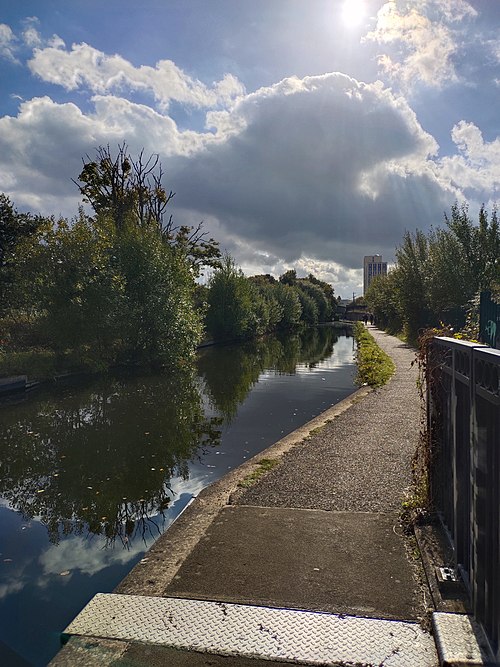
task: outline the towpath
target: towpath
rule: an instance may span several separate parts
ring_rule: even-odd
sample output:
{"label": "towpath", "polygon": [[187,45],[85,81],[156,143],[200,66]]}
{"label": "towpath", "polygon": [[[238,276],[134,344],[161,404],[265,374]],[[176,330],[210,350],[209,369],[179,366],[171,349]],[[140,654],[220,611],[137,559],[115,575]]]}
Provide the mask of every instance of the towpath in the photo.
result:
{"label": "towpath", "polygon": [[[148,553],[112,594],[97,596],[68,629],[72,639],[51,663],[53,667],[72,665],[111,665],[118,667],[146,665],[255,667],[294,664],[434,667],[438,662],[433,640],[427,631],[431,599],[414,544],[403,533],[399,518],[402,502],[411,484],[411,461],[417,445],[420,427],[420,409],[414,351],[397,339],[371,328],[379,345],[393,358],[397,372],[386,386],[374,391],[365,388],[205,490]],[[239,486],[263,458],[275,459],[278,464],[249,488]]]}

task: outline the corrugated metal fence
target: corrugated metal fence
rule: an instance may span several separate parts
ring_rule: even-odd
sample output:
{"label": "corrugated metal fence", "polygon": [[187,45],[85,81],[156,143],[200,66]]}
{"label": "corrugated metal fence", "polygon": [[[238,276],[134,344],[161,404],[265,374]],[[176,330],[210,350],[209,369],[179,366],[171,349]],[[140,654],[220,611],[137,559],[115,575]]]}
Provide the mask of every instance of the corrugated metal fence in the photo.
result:
{"label": "corrugated metal fence", "polygon": [[496,659],[500,657],[500,351],[476,344],[443,337],[434,339],[428,359],[428,424],[431,436],[430,488],[432,501],[449,532],[454,546],[456,564],[468,591],[474,615],[484,629]]}

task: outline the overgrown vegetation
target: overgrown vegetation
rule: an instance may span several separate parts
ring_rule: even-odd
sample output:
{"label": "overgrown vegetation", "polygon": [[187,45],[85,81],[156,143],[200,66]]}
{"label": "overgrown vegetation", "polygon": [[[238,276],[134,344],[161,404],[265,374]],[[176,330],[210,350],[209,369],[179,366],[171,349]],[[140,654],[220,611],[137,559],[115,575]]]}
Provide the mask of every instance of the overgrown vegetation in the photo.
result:
{"label": "overgrown vegetation", "polygon": [[379,387],[386,384],[395,371],[395,367],[391,359],[376,343],[373,337],[361,322],[356,322],[354,329],[354,334],[357,344],[357,350],[356,354],[357,362],[357,369],[356,383],[359,385],[368,385],[374,387]]}
{"label": "overgrown vegetation", "polygon": [[500,228],[496,210],[489,214],[484,206],[480,209],[478,224],[474,224],[465,205],[460,206],[456,203],[451,207],[451,216],[445,215],[445,227],[433,230],[426,235],[421,231],[405,234],[401,246],[396,249],[396,265],[386,276],[380,276],[374,279],[365,296],[379,326],[394,334],[403,332],[409,342],[416,344],[419,333],[432,327],[448,326],[470,338],[478,338],[478,321],[479,293],[485,289],[500,295]]}
{"label": "overgrown vegetation", "polygon": [[450,215],[445,215],[445,225],[426,234],[421,231],[405,233],[402,243],[396,250],[396,264],[387,276],[376,277],[365,295],[369,307],[375,315],[378,326],[405,339],[417,348],[416,362],[419,367],[418,386],[423,407],[419,442],[412,463],[412,487],[402,506],[402,522],[409,529],[425,515],[429,506],[429,470],[431,463],[431,445],[428,433],[425,392],[435,382],[429,346],[435,336],[446,336],[474,341],[479,339],[479,296],[482,291],[490,292],[494,300],[500,299],[500,227],[496,210],[489,213],[484,206],[480,209],[477,224],[470,217],[467,205],[454,203]]}
{"label": "overgrown vegetation", "polygon": [[74,220],[35,217],[18,213],[5,195],[0,200],[0,239],[1,243],[0,276],[2,307],[0,326],[0,365],[4,373],[12,363],[11,354],[31,352],[31,360],[52,359],[51,373],[77,366],[98,369],[119,363],[141,363],[157,365],[181,365],[191,359],[202,334],[202,312],[193,308],[197,272],[203,262],[213,263],[218,251],[215,241],[204,242],[202,235],[180,228],[175,234],[170,222],[164,225],[162,203],[168,203],[172,195],[167,195],[153,174],[157,162],[142,164],[142,156],[135,162],[121,151],[115,161],[100,149],[98,161],[86,163],[79,178],[92,185],[81,189],[96,214],[90,217],[81,210]]}
{"label": "overgrown vegetation", "polygon": [[420,430],[418,444],[412,459],[412,484],[402,504],[401,519],[406,531],[410,533],[415,525],[422,521],[426,516],[430,508],[430,482],[429,478],[431,462],[431,444],[428,426],[428,419],[427,390],[435,381],[435,370],[440,367],[440,363],[436,366],[430,353],[433,339],[440,336],[458,337],[450,327],[432,328],[424,331],[418,340],[416,357],[413,363],[417,364],[418,368],[417,386],[420,398],[421,408]]}
{"label": "overgrown vegetation", "polygon": [[[312,325],[332,319],[336,303],[332,287],[311,275],[300,279],[292,269],[277,280],[269,275],[245,277],[229,255],[222,257],[217,242],[203,232],[202,225],[177,227],[166,213],[174,193],[163,188],[163,171],[157,155],[132,157],[123,143],[114,156],[109,147],[98,147],[94,160],[87,156],[76,182],[84,201],[92,206],[92,216],[81,210],[72,221],[18,212],[7,196],[0,194],[0,376],[24,373],[39,378],[77,369],[100,370],[116,364],[145,364],[155,366],[182,366],[190,362],[201,339],[242,340],[279,330],[290,330],[302,324]],[[206,266],[215,271],[206,287],[197,283]]]}

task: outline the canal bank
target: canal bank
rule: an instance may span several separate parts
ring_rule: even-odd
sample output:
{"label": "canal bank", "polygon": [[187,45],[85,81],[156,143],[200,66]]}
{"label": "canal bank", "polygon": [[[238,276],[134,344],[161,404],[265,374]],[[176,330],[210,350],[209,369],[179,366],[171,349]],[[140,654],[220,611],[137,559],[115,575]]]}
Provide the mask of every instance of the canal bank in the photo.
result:
{"label": "canal bank", "polygon": [[[415,546],[404,537],[399,518],[402,500],[411,483],[411,462],[419,437],[420,411],[413,351],[398,340],[373,330],[378,343],[394,360],[397,372],[388,385],[374,392],[365,387],[204,490],[153,547],[111,595],[97,596],[68,628],[69,642],[50,665],[224,665],[257,666],[274,664],[385,665],[433,666],[439,663],[434,643],[429,631],[429,613],[435,609]],[[263,458],[279,462],[247,489],[245,482]]]}

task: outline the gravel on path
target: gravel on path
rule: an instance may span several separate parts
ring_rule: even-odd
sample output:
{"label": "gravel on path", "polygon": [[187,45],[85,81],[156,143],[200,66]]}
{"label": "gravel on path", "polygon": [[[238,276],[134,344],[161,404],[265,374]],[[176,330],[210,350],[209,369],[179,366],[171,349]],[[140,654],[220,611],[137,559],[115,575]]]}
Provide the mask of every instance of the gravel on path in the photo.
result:
{"label": "gravel on path", "polygon": [[417,385],[418,368],[411,363],[415,358],[415,350],[396,338],[371,327],[370,331],[381,348],[390,355],[396,366],[396,373],[385,386],[374,391],[322,428],[298,444],[280,459],[280,463],[254,485],[235,497],[234,504],[273,507],[306,508],[341,511],[383,512],[399,510],[405,493],[411,483],[411,461],[418,444],[420,425],[421,408]]}

